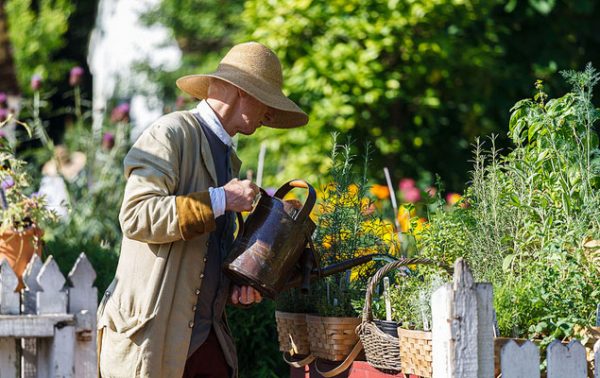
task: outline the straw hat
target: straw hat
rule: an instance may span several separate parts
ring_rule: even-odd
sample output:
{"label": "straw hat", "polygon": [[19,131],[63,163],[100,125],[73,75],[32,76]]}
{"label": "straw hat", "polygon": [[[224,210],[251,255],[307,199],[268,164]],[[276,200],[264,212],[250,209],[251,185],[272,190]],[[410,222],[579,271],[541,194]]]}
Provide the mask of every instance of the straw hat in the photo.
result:
{"label": "straw hat", "polygon": [[285,96],[282,91],[283,79],[281,65],[279,60],[272,50],[257,42],[248,42],[234,46],[221,61],[216,71],[210,74],[202,74],[190,75],[179,78],[176,83],[180,89],[198,99],[207,99],[210,78],[217,78],[227,82],[243,90],[274,110],[272,120],[264,125],[276,128],[291,128],[305,125],[308,121],[308,116],[292,101]]}

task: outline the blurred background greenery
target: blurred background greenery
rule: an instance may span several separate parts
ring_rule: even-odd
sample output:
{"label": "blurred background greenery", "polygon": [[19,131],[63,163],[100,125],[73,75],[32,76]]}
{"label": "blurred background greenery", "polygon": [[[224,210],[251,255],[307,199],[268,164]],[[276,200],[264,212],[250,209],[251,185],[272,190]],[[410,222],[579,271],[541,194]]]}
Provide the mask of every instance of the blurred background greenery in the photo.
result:
{"label": "blurred background greenery", "polygon": [[[383,168],[388,166],[395,185],[402,178],[415,180],[422,190],[433,184],[437,174],[446,192],[462,192],[470,170],[471,147],[476,137],[498,133],[497,147],[507,147],[508,111],[517,99],[533,96],[535,79],[544,79],[546,91],[555,97],[565,92],[568,86],[556,72],[566,69],[582,69],[588,61],[600,67],[600,3],[593,0],[277,0],[263,1],[253,0],[159,0],[154,8],[138,16],[148,26],[164,25],[183,53],[178,69],[160,69],[141,59],[135,68],[158,86],[154,94],[164,102],[164,111],[191,107],[196,104],[176,89],[174,82],[178,76],[214,70],[223,54],[235,43],[254,39],[273,48],[283,63],[286,93],[311,116],[308,127],[286,131],[265,129],[238,141],[244,169],[256,171],[261,140],[267,148],[262,185],[274,187],[297,176],[317,185],[324,184],[333,130],[355,141],[356,154],[363,152],[363,141],[373,142],[369,174],[372,183],[384,184]],[[98,12],[99,0],[1,0],[0,5],[0,91],[23,95],[19,118],[31,122],[36,118],[30,81],[34,74],[43,78],[42,101],[38,108],[41,123],[55,144],[64,143],[71,150],[84,150],[92,163],[101,147],[101,132],[92,130],[91,97],[93,78],[88,69],[88,43]],[[54,254],[64,271],[69,269],[81,250],[87,252],[98,274],[97,286],[101,294],[112,278],[118,255],[120,236],[117,217],[122,192],[121,159],[131,140],[118,139],[117,148],[106,161],[111,170],[88,169],[88,176],[95,184],[67,183],[74,195],[70,217],[48,235],[45,253]],[[286,367],[278,354],[273,317],[274,304],[268,301],[250,310],[231,309],[230,315],[245,377],[285,376]],[[31,163],[36,173],[53,152],[37,138],[21,140],[14,148]],[[121,97],[115,95],[106,109],[101,131],[116,133],[129,125],[129,118],[108,116]],[[77,92],[66,80],[73,65],[85,68]],[[77,95],[82,100],[83,114],[75,115]]]}

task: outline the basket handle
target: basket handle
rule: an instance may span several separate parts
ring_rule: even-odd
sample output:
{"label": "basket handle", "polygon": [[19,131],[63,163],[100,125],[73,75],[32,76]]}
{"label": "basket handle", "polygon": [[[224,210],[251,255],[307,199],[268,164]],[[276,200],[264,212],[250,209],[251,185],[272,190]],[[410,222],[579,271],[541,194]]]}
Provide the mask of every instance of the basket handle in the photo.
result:
{"label": "basket handle", "polygon": [[446,265],[426,258],[401,258],[399,260],[386,264],[375,273],[369,280],[367,286],[366,297],[363,311],[362,322],[371,322],[373,319],[371,305],[373,293],[381,278],[390,272],[404,266],[419,264],[426,265],[436,265],[451,274],[453,269]]}
{"label": "basket handle", "polygon": [[292,367],[297,368],[301,368],[311,363],[315,360],[315,357],[311,354],[310,354],[306,357],[300,360],[296,361],[292,360],[292,359],[291,355],[287,352],[283,352],[283,358],[286,363]]}
{"label": "basket handle", "polygon": [[315,360],[314,366],[317,373],[326,378],[333,377],[338,375],[347,370],[357,357],[364,347],[362,343],[359,339],[355,345],[350,353],[342,363],[336,367],[328,371],[322,371],[318,366],[318,359]]}

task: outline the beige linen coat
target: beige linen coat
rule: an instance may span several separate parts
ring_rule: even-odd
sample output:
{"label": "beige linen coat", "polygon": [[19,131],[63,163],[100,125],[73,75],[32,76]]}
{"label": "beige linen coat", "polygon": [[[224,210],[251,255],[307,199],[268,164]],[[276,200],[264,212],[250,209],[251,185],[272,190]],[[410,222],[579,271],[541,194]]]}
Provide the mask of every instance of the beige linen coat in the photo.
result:
{"label": "beige linen coat", "polygon": [[[98,314],[100,372],[102,377],[182,377],[190,340],[198,294],[202,283],[209,233],[216,228],[208,191],[208,186],[216,186],[216,174],[209,144],[196,118],[189,112],[175,112],[162,117],[145,131],[126,156],[124,165],[127,182],[119,218],[124,235],[116,275],[100,303]],[[228,363],[237,375],[237,362],[234,344],[224,318],[214,327]],[[238,175],[241,161],[232,153],[232,165],[234,177]]]}

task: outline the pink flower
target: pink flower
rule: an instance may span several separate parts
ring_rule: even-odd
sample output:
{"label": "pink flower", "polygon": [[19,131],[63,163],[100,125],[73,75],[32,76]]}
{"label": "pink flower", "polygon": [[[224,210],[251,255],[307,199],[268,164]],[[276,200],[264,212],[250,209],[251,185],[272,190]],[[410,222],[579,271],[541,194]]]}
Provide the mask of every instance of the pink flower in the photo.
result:
{"label": "pink flower", "polygon": [[32,90],[37,91],[38,91],[41,89],[43,82],[41,76],[37,74],[34,74],[31,79],[31,86]]}
{"label": "pink flower", "polygon": [[408,188],[404,189],[401,191],[404,201],[412,203],[414,203],[418,202],[421,198],[421,194],[419,189],[413,186],[413,187]]}
{"label": "pink flower", "polygon": [[406,189],[412,188],[415,187],[415,180],[411,178],[404,178],[399,181],[399,188],[402,192],[403,191]]}
{"label": "pink flower", "polygon": [[425,189],[426,193],[431,197],[434,197],[437,193],[437,188],[436,188],[432,186]]}
{"label": "pink flower", "polygon": [[0,92],[0,106],[5,105],[6,105],[7,100],[7,96],[6,93],[2,92]]}
{"label": "pink flower", "polygon": [[72,68],[70,72],[69,83],[72,87],[77,86],[81,84],[81,81],[84,74],[84,69],[81,67],[77,66]]}

